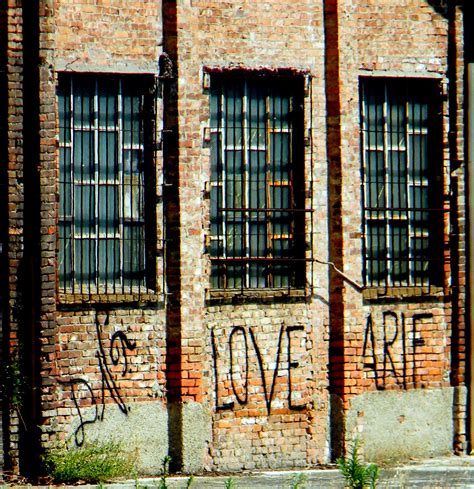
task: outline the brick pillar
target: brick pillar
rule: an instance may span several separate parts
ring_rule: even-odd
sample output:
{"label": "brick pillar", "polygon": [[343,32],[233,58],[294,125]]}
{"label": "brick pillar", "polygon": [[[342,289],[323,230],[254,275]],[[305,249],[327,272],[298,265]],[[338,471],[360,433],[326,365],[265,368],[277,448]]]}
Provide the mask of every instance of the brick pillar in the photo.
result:
{"label": "brick pillar", "polygon": [[172,470],[181,470],[183,465],[182,446],[183,435],[182,422],[182,356],[181,307],[181,249],[179,180],[179,132],[177,80],[178,75],[177,56],[177,8],[175,0],[164,0],[163,5],[163,47],[165,54],[161,57],[160,75],[164,76],[164,62],[168,64],[167,77],[161,80],[163,91],[163,122],[164,208],[166,231],[166,251],[165,255],[167,292],[166,311],[166,332],[167,340],[166,363],[166,387],[169,419],[168,424],[169,443]]}
{"label": "brick pillar", "polygon": [[24,252],[18,274],[19,285],[22,295],[22,310],[19,328],[20,345],[23,357],[24,375],[27,383],[21,412],[24,423],[20,423],[20,437],[19,441],[20,457],[20,473],[30,477],[35,476],[38,472],[40,464],[40,414],[39,343],[38,339],[39,329],[38,314],[40,306],[39,289],[39,251],[40,235],[38,210],[40,206],[39,195],[39,136],[40,130],[39,107],[39,66],[40,62],[39,47],[39,0],[23,3],[22,13],[23,23],[23,58],[24,62],[23,95],[24,110],[23,115],[23,138],[24,160],[23,166],[24,186]]}
{"label": "brick pillar", "polygon": [[56,365],[55,358],[57,333],[56,316],[56,228],[58,184],[58,152],[56,142],[57,133],[56,124],[57,108],[55,75],[53,71],[54,39],[54,0],[39,0],[38,14],[39,38],[38,44],[39,58],[38,81],[38,113],[40,129],[38,154],[39,172],[37,176],[39,213],[37,209],[37,219],[36,230],[39,235],[39,246],[36,250],[37,269],[39,270],[37,290],[38,311],[35,320],[38,325],[36,341],[39,346],[36,379],[40,391],[38,403],[40,411],[37,416],[42,422],[41,440],[42,450],[52,434],[45,432],[49,426],[44,417],[45,411],[51,411],[54,407],[52,400],[56,395]]}
{"label": "brick pillar", "polygon": [[[8,166],[8,80],[7,76],[8,62],[7,52],[8,42],[8,21],[6,4],[2,3],[0,7],[0,190],[0,213],[1,217],[0,222],[0,341],[0,359],[2,367],[6,364],[8,357],[8,344],[6,340],[8,336],[5,331],[4,324],[6,299],[8,291],[8,264],[5,259],[6,238],[8,230],[8,203],[6,190],[8,174],[7,170]],[[4,429],[7,418],[8,406],[4,382],[0,387],[0,470],[4,470],[5,464],[5,456],[4,449],[6,442]]]}
{"label": "brick pillar", "polygon": [[464,452],[467,447],[467,432],[466,427],[467,399],[465,390],[467,357],[466,322],[466,311],[465,307],[466,299],[466,237],[465,229],[466,209],[464,196],[466,191],[464,179],[459,172],[453,173],[461,168],[465,160],[464,147],[464,122],[463,99],[465,78],[464,63],[466,59],[464,51],[463,24],[463,12],[457,2],[450,2],[447,7],[448,29],[448,68],[449,90],[448,94],[450,131],[448,136],[451,179],[450,228],[450,243],[452,288],[451,383],[455,388],[454,423],[455,428],[453,448],[456,453]]}
{"label": "brick pillar", "polygon": [[[7,104],[6,148],[4,153],[8,163],[4,177],[5,191],[4,191],[6,219],[2,219],[7,233],[5,247],[5,272],[8,277],[6,288],[6,303],[4,307],[3,329],[4,333],[6,363],[10,367],[19,364],[19,349],[18,332],[22,308],[19,287],[19,265],[23,256],[23,93],[22,73],[23,67],[23,29],[21,1],[11,1],[4,7],[7,27],[6,40],[6,80],[8,95],[2,102]],[[7,388],[4,413],[7,418],[3,420],[5,428],[5,437],[4,444],[6,451],[5,469],[18,473],[19,456],[18,451],[18,437],[19,421],[18,412],[11,406],[12,391],[10,382],[6,382]]]}
{"label": "brick pillar", "polygon": [[[324,5],[325,51],[326,104],[327,114],[327,150],[329,169],[329,193],[328,198],[329,220],[329,259],[339,270],[343,270],[343,236],[341,211],[342,207],[341,196],[342,186],[341,145],[341,126],[340,115],[341,111],[340,94],[339,59],[339,29],[338,0],[325,0]],[[345,387],[344,320],[344,286],[342,278],[334,269],[330,267],[330,277],[329,294],[330,300],[329,377],[329,386],[331,398],[331,455],[334,459],[344,453],[344,439],[345,423],[344,419]]]}

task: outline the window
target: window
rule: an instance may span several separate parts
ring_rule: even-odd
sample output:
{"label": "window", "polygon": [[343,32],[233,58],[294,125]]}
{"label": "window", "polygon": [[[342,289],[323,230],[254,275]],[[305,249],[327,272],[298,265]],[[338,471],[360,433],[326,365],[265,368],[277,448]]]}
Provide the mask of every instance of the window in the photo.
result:
{"label": "window", "polygon": [[154,266],[152,260],[147,258],[153,235],[147,228],[147,222],[154,223],[153,206],[147,206],[145,180],[154,180],[150,140],[153,134],[151,123],[154,104],[151,92],[153,80],[149,78],[76,75],[72,76],[62,75],[59,80],[58,95],[60,134],[59,225],[59,284],[62,291],[77,293],[132,293],[153,285]]}
{"label": "window", "polygon": [[211,286],[215,289],[272,288],[305,287],[305,216],[303,110],[303,77],[255,76],[220,75],[212,76],[211,83]]}
{"label": "window", "polygon": [[441,286],[443,278],[443,232],[444,228],[443,199],[441,109],[438,83],[431,80],[363,78],[361,82],[362,103],[361,108],[364,197],[364,221],[365,283],[369,286]]}

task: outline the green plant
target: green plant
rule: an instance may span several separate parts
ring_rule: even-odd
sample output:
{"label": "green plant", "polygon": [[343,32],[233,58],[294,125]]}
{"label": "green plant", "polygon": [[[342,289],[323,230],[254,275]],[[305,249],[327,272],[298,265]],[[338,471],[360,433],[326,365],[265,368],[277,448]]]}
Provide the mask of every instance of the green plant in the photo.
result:
{"label": "green plant", "polygon": [[139,481],[137,477],[135,477],[134,488],[137,489],[148,489],[148,486],[144,485],[145,486],[141,485],[140,485]]}
{"label": "green plant", "polygon": [[297,473],[293,478],[291,482],[290,489],[299,489],[300,487],[304,487],[307,481],[307,477],[306,474],[302,473]]}
{"label": "green plant", "polygon": [[125,453],[119,444],[114,442],[107,442],[103,443],[87,444],[81,447],[69,449],[67,447],[49,450],[43,457],[44,466],[46,473],[50,475],[55,483],[74,483],[80,481],[84,481],[90,483],[99,483],[118,477],[129,476],[134,470],[136,460],[134,456]]}
{"label": "green plant", "polygon": [[170,456],[165,456],[162,463],[160,482],[158,486],[158,489],[166,489],[168,488],[167,483],[167,479],[169,476],[169,467],[171,460],[172,460]]}
{"label": "green plant", "polygon": [[230,478],[228,478],[225,482],[225,489],[234,489],[235,487],[235,483],[234,479]]}
{"label": "green plant", "polygon": [[187,479],[186,488],[187,489],[189,489],[193,483],[194,481],[194,476],[192,475]]}
{"label": "green plant", "polygon": [[27,386],[26,378],[22,372],[22,361],[17,349],[11,353],[10,362],[3,366],[3,375],[2,384],[6,393],[8,395],[11,406],[19,412],[23,402],[23,396]]}
{"label": "green plant", "polygon": [[379,475],[379,467],[375,464],[365,464],[361,462],[358,451],[359,449],[360,442],[357,437],[354,441],[348,458],[338,458],[336,462],[340,470],[348,485],[352,489],[363,489],[367,488],[374,489],[377,487],[377,482]]}

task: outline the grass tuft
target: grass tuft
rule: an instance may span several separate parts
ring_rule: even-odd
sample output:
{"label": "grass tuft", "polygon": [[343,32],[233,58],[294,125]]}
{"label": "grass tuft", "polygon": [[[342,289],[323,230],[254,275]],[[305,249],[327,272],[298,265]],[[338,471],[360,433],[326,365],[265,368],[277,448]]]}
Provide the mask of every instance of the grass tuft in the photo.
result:
{"label": "grass tuft", "polygon": [[131,454],[125,453],[119,443],[111,442],[102,443],[87,444],[79,448],[65,448],[53,449],[49,451],[44,455],[43,459],[45,470],[52,478],[54,482],[67,484],[82,481],[89,483],[101,483],[114,478],[123,477],[130,477],[135,471],[136,458]]}

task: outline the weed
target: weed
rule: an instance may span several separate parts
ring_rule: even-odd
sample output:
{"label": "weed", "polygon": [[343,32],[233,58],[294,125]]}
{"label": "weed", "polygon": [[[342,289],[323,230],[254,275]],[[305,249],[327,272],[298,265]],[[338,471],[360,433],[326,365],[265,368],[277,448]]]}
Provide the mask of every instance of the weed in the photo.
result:
{"label": "weed", "polygon": [[298,489],[304,487],[307,481],[307,477],[306,474],[301,473],[297,473],[293,478],[291,482],[290,489]]}
{"label": "weed", "polygon": [[27,387],[27,381],[22,372],[22,360],[20,356],[19,350],[16,350],[11,353],[11,357],[9,363],[3,365],[2,374],[2,385],[9,398],[10,404],[13,409],[17,410],[17,411],[20,416],[20,410],[22,406],[24,393]]}
{"label": "weed", "polygon": [[225,482],[225,489],[235,489],[235,483],[234,479],[230,478],[228,478]]}
{"label": "weed", "polygon": [[135,479],[134,486],[135,489],[148,489],[148,486],[144,485],[140,485],[139,481],[136,477]]}
{"label": "weed", "polygon": [[169,456],[165,456],[162,463],[160,482],[158,486],[158,489],[168,489],[167,480],[169,476],[169,466],[171,461],[171,457]]}
{"label": "weed", "polygon": [[377,482],[379,474],[379,467],[375,464],[365,464],[361,462],[358,451],[360,442],[357,437],[354,441],[348,458],[338,458],[336,462],[350,489],[363,489],[367,488],[374,489],[377,487]]}
{"label": "weed", "polygon": [[194,479],[194,476],[192,475],[187,479],[186,488],[187,489],[189,489],[193,483]]}
{"label": "weed", "polygon": [[118,477],[129,476],[134,470],[136,459],[132,456],[124,453],[119,443],[112,442],[107,442],[105,443],[88,444],[78,448],[74,448],[70,449],[66,448],[53,449],[47,452],[43,457],[43,461],[45,470],[52,478],[55,483],[74,483],[80,481],[84,481],[90,483],[100,483]]}

